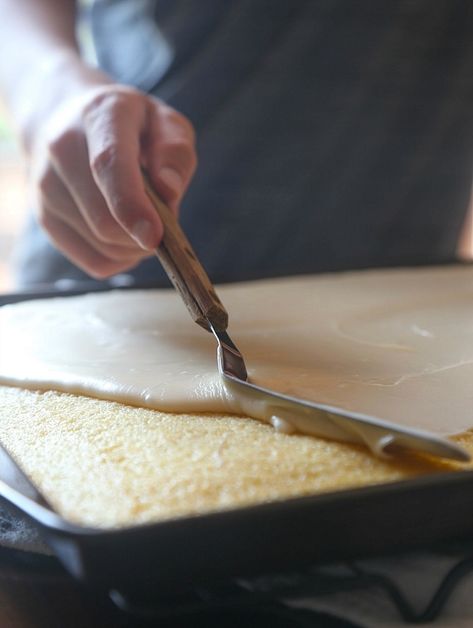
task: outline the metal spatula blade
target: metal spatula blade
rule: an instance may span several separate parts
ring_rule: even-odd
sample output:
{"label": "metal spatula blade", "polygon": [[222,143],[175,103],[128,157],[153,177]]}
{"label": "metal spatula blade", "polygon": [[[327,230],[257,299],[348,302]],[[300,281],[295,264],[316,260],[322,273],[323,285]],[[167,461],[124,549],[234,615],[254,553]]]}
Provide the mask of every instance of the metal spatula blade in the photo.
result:
{"label": "metal spatula blade", "polygon": [[357,413],[340,408],[297,398],[268,389],[248,381],[246,368],[242,355],[226,332],[220,332],[212,328],[218,344],[217,357],[219,371],[226,381],[228,386],[236,391],[243,409],[251,405],[251,415],[259,414],[258,418],[273,423],[275,418],[285,420],[298,431],[306,434],[357,443],[365,444],[378,456],[391,455],[397,451],[407,450],[427,453],[434,456],[465,462],[470,460],[470,455],[463,448],[448,440],[423,431],[404,428],[362,413]]}
{"label": "metal spatula blade", "polygon": [[228,315],[217,295],[211,282],[172,212],[156,194],[145,174],[145,188],[164,225],[164,237],[156,253],[171,281],[180,294],[194,321],[207,330],[213,332],[218,344],[217,356],[218,368],[228,388],[234,391],[242,412],[263,420],[272,422],[276,419],[289,423],[298,431],[306,434],[367,445],[376,455],[389,455],[398,451],[409,451],[426,453],[434,456],[463,462],[471,460],[469,453],[455,443],[427,432],[401,427],[371,416],[288,396],[256,385],[248,381],[247,370],[242,355],[227,333]]}

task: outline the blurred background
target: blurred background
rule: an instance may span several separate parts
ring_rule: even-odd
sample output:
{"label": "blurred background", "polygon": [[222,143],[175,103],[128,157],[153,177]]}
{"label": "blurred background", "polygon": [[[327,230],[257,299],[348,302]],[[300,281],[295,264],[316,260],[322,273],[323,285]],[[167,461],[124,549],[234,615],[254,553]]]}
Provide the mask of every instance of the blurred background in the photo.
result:
{"label": "blurred background", "polygon": [[5,110],[0,101],[0,293],[5,292],[12,289],[12,279],[8,267],[8,259],[12,252],[14,240],[23,223],[25,217],[26,201],[26,188],[24,170],[21,154]]}
{"label": "blurred background", "polygon": [[[0,294],[13,290],[13,279],[9,267],[9,259],[13,251],[15,239],[21,228],[25,219],[27,203],[27,191],[24,164],[20,150],[6,110],[0,100]],[[470,214],[464,229],[462,241],[459,247],[459,257],[470,261],[473,257],[473,202],[470,206]]]}

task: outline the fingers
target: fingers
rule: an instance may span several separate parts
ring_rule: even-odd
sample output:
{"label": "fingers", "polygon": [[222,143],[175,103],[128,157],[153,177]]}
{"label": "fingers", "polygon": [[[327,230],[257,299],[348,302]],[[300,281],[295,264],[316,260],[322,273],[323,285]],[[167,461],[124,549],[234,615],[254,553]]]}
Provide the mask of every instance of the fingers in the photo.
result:
{"label": "fingers", "polygon": [[154,102],[152,109],[149,126],[150,130],[144,150],[146,165],[155,188],[158,193],[168,204],[172,209],[177,210],[180,202],[189,185],[197,165],[197,158],[195,148],[195,134],[192,126],[186,118],[177,112],[159,102]]}
{"label": "fingers", "polygon": [[38,158],[41,168],[32,168],[43,172],[37,179],[40,189],[40,220],[58,248],[76,264],[94,276],[103,276],[112,269],[116,272],[135,264],[159,245],[163,230],[160,219],[145,191],[142,168],[146,168],[157,193],[176,211],[195,171],[196,163],[194,131],[186,118],[157,100],[130,88],[107,84],[86,97],[67,106],[47,125],[46,155]]}
{"label": "fingers", "polygon": [[61,220],[49,212],[45,212],[41,223],[47,232],[50,238],[58,250],[65,254],[72,262],[91,276],[97,279],[102,279],[129,269],[138,263],[135,259],[117,261],[106,257],[99,252],[86,241],[83,237]]}
{"label": "fingers", "polygon": [[57,248],[69,257],[75,264],[94,277],[103,278],[134,266],[144,257],[144,252],[140,249],[130,240],[132,246],[123,246],[105,243],[97,238],[83,218],[73,199],[59,177],[53,170],[49,169],[41,179],[41,195],[39,201],[38,219],[43,228],[47,231]]}
{"label": "fingers", "polygon": [[[83,133],[73,130],[59,139],[50,146],[50,154],[54,169],[63,181],[61,200],[65,198],[64,192],[67,190],[75,205],[90,229],[97,239],[105,244],[120,244],[125,246],[137,248],[136,243],[111,214],[106,202],[96,184],[89,166],[89,159],[86,140]],[[50,189],[56,197],[59,189],[57,181]],[[60,201],[52,206],[60,206]]]}
{"label": "fingers", "polygon": [[148,104],[142,95],[130,93],[120,94],[115,93],[107,96],[88,111],[85,117],[87,146],[91,171],[95,182],[106,202],[111,214],[127,233],[136,240],[143,249],[152,250],[158,245],[162,236],[162,224],[145,191],[141,170],[141,148],[140,139],[146,128]]}

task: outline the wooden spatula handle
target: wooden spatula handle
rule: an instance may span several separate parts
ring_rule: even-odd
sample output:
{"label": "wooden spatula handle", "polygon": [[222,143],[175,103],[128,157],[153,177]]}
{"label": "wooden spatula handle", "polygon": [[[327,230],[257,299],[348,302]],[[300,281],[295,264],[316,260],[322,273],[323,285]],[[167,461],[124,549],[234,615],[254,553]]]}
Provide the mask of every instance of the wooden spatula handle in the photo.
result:
{"label": "wooden spatula handle", "polygon": [[215,290],[206,272],[199,261],[192,247],[173,213],[159,197],[153,188],[146,173],[143,173],[146,191],[162,221],[164,228],[164,233],[161,243],[155,251],[169,278],[181,295],[194,321],[208,330],[210,322],[216,330],[223,331],[228,327],[228,315]]}

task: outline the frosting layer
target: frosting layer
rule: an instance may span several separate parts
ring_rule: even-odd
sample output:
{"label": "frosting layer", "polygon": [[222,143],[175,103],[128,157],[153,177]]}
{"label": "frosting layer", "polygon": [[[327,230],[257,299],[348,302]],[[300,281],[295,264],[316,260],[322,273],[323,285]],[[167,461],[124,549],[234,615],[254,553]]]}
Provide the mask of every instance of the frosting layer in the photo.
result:
{"label": "frosting layer", "polygon": [[[447,435],[463,432],[473,427],[472,399],[473,363],[473,269],[464,265],[440,268],[374,271],[260,281],[219,287],[219,294],[230,314],[230,335],[245,356],[251,380],[281,392],[373,415],[395,423]],[[178,295],[171,291],[117,291],[74,297],[50,299],[5,306],[0,311],[0,383],[77,393],[173,412],[239,412],[238,400],[225,388],[217,372],[214,338],[192,322]]]}

